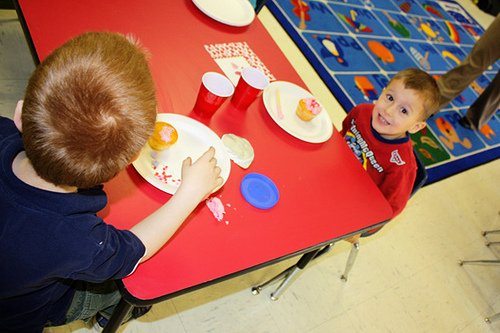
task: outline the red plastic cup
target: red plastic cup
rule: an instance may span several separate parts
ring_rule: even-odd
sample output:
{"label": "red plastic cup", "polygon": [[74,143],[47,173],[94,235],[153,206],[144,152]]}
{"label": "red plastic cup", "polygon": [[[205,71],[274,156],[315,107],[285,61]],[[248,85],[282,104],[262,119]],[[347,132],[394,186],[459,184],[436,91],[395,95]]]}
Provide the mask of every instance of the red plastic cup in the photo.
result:
{"label": "red plastic cup", "polygon": [[233,94],[234,90],[234,86],[228,78],[221,74],[214,72],[207,72],[202,77],[202,81],[193,111],[198,114],[205,117],[211,117],[227,98]]}
{"label": "red plastic cup", "polygon": [[269,80],[265,74],[261,71],[255,68],[251,67],[247,67],[242,70],[242,74],[238,82],[233,96],[231,102],[236,108],[241,109],[245,109],[255,100],[260,96],[262,92],[269,84]]}

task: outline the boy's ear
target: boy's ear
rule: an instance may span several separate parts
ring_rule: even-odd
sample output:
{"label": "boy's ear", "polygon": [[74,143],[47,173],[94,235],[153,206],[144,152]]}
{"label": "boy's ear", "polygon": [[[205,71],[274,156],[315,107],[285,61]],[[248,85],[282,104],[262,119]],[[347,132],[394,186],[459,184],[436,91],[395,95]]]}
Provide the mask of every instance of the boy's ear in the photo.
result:
{"label": "boy's ear", "polygon": [[412,134],[413,134],[421,130],[427,126],[427,123],[424,121],[421,121],[417,122],[410,128],[408,132]]}
{"label": "boy's ear", "polygon": [[138,157],[139,159],[140,154],[140,151],[136,153],[130,161],[129,164],[133,163]]}
{"label": "boy's ear", "polygon": [[23,100],[19,100],[17,103],[14,114],[13,120],[16,126],[21,133],[22,131],[22,122],[21,118],[23,105]]}

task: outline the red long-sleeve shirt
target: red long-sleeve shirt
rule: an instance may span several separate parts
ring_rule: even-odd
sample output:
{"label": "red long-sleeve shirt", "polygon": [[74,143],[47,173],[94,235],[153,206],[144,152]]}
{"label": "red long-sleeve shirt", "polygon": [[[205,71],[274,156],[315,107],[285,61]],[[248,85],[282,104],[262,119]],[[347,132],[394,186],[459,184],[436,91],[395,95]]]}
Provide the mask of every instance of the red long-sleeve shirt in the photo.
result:
{"label": "red long-sleeve shirt", "polygon": [[343,121],[341,134],[344,138],[353,152],[358,158],[367,172],[379,188],[390,204],[393,210],[393,217],[399,214],[403,209],[411,194],[416,175],[417,166],[411,142],[409,135],[401,139],[391,140],[385,139],[376,132],[371,125],[371,117],[374,105],[372,104],[360,104],[352,109]]}

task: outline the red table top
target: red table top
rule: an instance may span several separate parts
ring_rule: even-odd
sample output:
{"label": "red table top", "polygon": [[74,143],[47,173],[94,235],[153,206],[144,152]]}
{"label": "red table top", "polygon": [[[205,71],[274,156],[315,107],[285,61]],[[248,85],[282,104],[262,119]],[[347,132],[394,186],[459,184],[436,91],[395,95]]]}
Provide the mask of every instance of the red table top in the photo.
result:
{"label": "red table top", "polygon": [[[371,226],[389,218],[391,214],[390,206],[358,162],[336,130],[330,140],[321,144],[306,143],[284,132],[270,117],[260,99],[246,111],[235,110],[226,102],[208,124],[217,134],[232,133],[245,137],[253,144],[256,159],[247,171],[233,164],[229,180],[217,194],[225,204],[230,204],[225,219],[219,223],[204,204],[200,204],[170,241],[152,258],[139,266],[135,273],[123,280],[126,289],[134,298],[150,300],[203,284],[298,252],[319,244]],[[151,67],[157,87],[161,112],[189,114],[194,103],[202,74],[207,71],[222,72],[204,48],[204,44],[235,42],[246,42],[278,80],[291,81],[305,88],[302,81],[257,18],[250,26],[242,28],[230,27],[214,21],[203,14],[189,1],[115,1],[19,0],[20,6],[36,50],[41,60],[70,37],[86,31],[114,31],[124,33],[133,33],[152,54]],[[104,186],[109,198],[109,204],[100,214],[106,222],[124,229],[131,227],[168,200],[171,196],[151,186],[131,166]],[[274,180],[280,192],[280,200],[274,208],[266,211],[252,207],[242,198],[239,188],[242,179],[248,172],[260,172]]]}

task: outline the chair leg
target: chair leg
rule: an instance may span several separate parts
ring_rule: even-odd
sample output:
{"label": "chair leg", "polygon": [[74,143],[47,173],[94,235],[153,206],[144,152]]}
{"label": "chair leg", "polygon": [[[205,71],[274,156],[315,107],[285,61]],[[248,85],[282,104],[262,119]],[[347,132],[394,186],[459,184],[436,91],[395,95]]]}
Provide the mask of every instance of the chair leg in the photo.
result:
{"label": "chair leg", "polygon": [[276,289],[275,291],[270,294],[270,299],[276,302],[279,298],[290,285],[296,280],[298,276],[302,271],[302,269],[296,266],[294,266],[292,270],[288,273],[286,277],[280,284]]}
{"label": "chair leg", "polygon": [[500,241],[489,242],[489,241],[484,244],[488,247],[491,245],[499,245],[500,243]]}
{"label": "chair leg", "polygon": [[356,258],[359,251],[359,246],[360,248],[359,242],[357,242],[352,245],[347,261],[344,273],[342,274],[341,279],[342,280],[346,282],[348,277],[348,275],[354,264]]}
{"label": "chair leg", "polygon": [[281,295],[286,289],[294,281],[307,265],[310,261],[317,258],[330,250],[334,243],[332,243],[322,248],[317,249],[302,255],[302,256],[297,263],[289,267],[269,280],[259,285],[252,288],[251,290],[254,295],[258,295],[266,287],[282,278],[284,279],[272,294],[271,292],[270,298],[274,301],[278,300]]}
{"label": "chair leg", "polygon": [[460,260],[459,263],[460,266],[462,266],[465,264],[476,264],[493,265],[498,265],[500,264],[500,260]]}
{"label": "chair leg", "polygon": [[285,279],[289,276],[291,271],[296,267],[296,263],[278,274],[269,280],[259,285],[254,287],[251,289],[252,293],[252,294],[257,295],[266,287],[282,278],[286,278]]}
{"label": "chair leg", "polygon": [[485,236],[488,234],[493,234],[500,233],[500,228],[499,230],[494,230],[484,231],[483,230],[482,235]]}
{"label": "chair leg", "polygon": [[323,248],[319,250],[316,254],[313,259],[316,259],[321,256],[330,251],[334,244],[335,243],[331,243],[329,244]]}
{"label": "chair leg", "polygon": [[497,313],[489,317],[487,317],[485,318],[485,322],[490,323],[496,320],[500,319],[500,312],[498,313]]}
{"label": "chair leg", "polygon": [[127,302],[122,298],[121,298],[114,311],[111,317],[106,325],[103,330],[104,333],[116,332],[129,312],[135,307]]}

